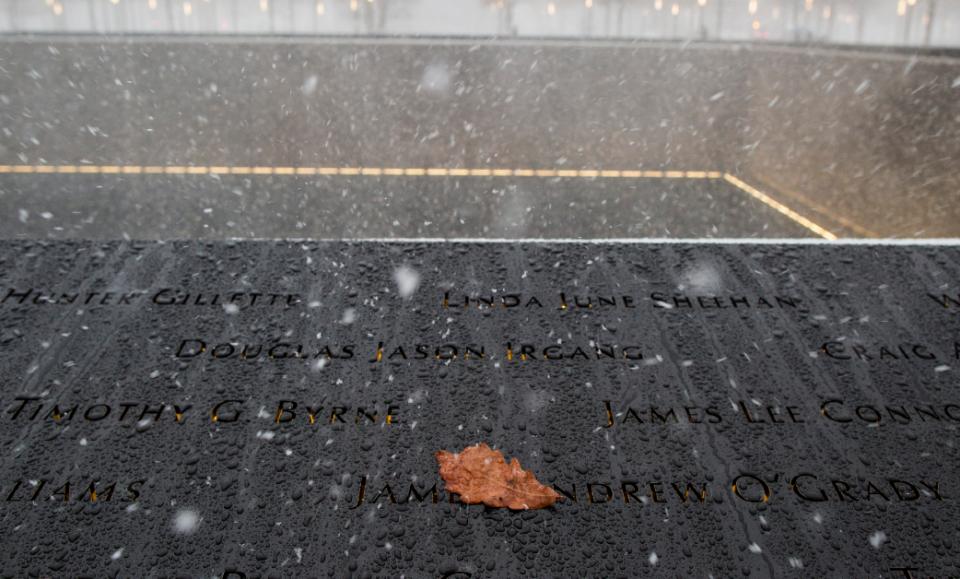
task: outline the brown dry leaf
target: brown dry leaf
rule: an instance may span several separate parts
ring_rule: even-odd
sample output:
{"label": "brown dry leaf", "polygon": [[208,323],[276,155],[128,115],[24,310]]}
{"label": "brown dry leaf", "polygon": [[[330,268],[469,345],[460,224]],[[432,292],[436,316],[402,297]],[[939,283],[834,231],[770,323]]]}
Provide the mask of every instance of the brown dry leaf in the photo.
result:
{"label": "brown dry leaf", "polygon": [[508,465],[500,451],[492,449],[485,442],[465,448],[460,454],[441,450],[435,453],[440,469],[440,475],[445,481],[447,490],[459,494],[463,503],[472,504],[482,503],[491,507],[505,507],[515,510],[547,508],[553,504],[561,497],[555,490],[541,484],[531,472],[523,469],[515,457]]}

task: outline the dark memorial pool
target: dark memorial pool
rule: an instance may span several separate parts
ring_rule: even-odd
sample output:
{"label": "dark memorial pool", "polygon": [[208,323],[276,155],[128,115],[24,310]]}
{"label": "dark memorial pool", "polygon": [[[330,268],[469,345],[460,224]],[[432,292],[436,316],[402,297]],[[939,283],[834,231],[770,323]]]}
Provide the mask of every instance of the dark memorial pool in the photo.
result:
{"label": "dark memorial pool", "polygon": [[[0,249],[0,523],[2,575],[53,577],[618,577],[942,577],[956,572],[960,487],[960,392],[960,249],[947,246],[601,243],[228,242],[7,242]],[[551,507],[529,510],[467,505],[447,490],[434,453],[459,452],[481,442],[513,459],[561,497]]]}

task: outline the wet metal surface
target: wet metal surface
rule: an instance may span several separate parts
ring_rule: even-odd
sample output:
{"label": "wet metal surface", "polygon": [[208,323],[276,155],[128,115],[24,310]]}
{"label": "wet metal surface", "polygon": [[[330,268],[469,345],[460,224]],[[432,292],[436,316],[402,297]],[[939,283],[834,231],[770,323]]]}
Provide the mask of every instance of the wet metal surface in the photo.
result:
{"label": "wet metal surface", "polygon": [[[956,372],[960,364],[960,254],[955,247],[598,244],[235,242],[7,242],[0,249],[0,530],[3,573],[19,576],[325,576],[490,577],[677,576],[872,577],[945,576],[957,568],[958,477]],[[487,441],[566,494],[556,506],[541,511],[513,512],[456,504],[443,490],[432,453]]]}

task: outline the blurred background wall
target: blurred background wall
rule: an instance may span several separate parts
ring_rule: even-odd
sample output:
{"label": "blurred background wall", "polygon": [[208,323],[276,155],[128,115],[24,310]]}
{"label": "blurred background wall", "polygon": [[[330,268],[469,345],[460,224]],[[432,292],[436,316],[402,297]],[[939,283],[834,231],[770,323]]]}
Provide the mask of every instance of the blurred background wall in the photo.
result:
{"label": "blurred background wall", "polygon": [[0,9],[0,32],[217,33],[445,35],[554,36],[598,38],[766,40],[782,42],[813,42],[866,45],[960,47],[960,0],[4,0]]}

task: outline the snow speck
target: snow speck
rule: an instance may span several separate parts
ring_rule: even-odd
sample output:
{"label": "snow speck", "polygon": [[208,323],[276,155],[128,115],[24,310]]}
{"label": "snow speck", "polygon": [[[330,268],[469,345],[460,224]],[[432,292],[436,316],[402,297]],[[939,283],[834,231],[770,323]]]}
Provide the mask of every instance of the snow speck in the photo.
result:
{"label": "snow speck", "polygon": [[880,549],[881,545],[887,541],[887,537],[884,531],[877,531],[870,535],[869,540],[870,545],[876,549]]}
{"label": "snow speck", "polygon": [[416,271],[406,266],[403,266],[394,271],[394,278],[397,285],[400,296],[404,298],[409,298],[416,291],[420,281],[420,276]]}
{"label": "snow speck", "polygon": [[758,554],[762,553],[762,549],[758,544],[754,542],[749,545],[748,548],[751,553]]}
{"label": "snow speck", "polygon": [[659,558],[656,552],[651,552],[648,558],[649,563],[652,565],[657,565]]}
{"label": "snow speck", "polygon": [[723,291],[724,286],[720,272],[712,264],[704,263],[698,263],[687,269],[682,276],[682,285],[680,289],[688,288],[696,291],[700,293],[717,294]]}
{"label": "snow speck", "polygon": [[231,315],[239,313],[239,307],[237,304],[229,303],[227,304],[223,304],[223,309],[225,313]]}
{"label": "snow speck", "polygon": [[176,514],[173,521],[173,529],[177,534],[184,535],[192,535],[197,529],[201,520],[199,513],[191,509],[181,509]]}
{"label": "snow speck", "polygon": [[427,92],[439,96],[446,95],[449,91],[451,84],[451,74],[446,65],[438,63],[427,65],[424,69],[420,83],[420,87]]}
{"label": "snow speck", "polygon": [[111,560],[117,560],[121,558],[123,553],[124,548],[120,548],[111,554]]}
{"label": "snow speck", "polygon": [[356,319],[356,313],[355,309],[351,308],[347,308],[343,313],[341,320],[340,319],[341,324],[348,325],[352,324]]}
{"label": "snow speck", "polygon": [[304,81],[300,89],[303,95],[308,96],[314,94],[317,88],[318,84],[318,75],[309,75]]}

